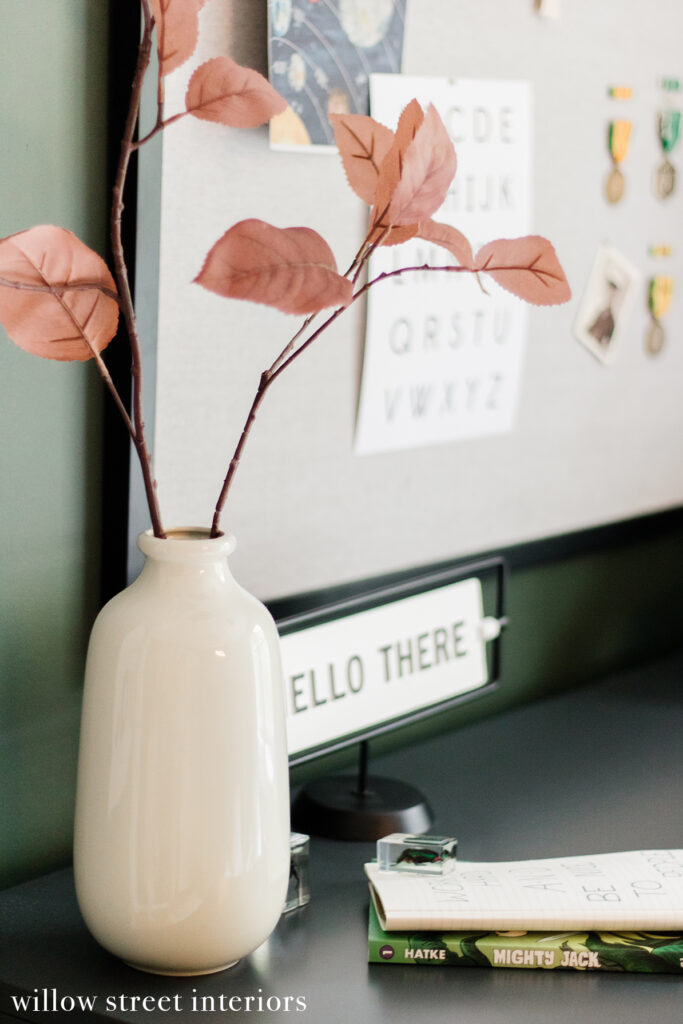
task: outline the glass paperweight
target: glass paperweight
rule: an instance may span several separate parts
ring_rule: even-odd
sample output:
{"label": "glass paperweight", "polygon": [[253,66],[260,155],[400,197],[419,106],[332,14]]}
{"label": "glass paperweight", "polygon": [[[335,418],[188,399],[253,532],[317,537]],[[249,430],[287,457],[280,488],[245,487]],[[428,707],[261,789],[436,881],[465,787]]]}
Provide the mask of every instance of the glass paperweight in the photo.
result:
{"label": "glass paperweight", "polygon": [[310,843],[309,836],[301,833],[290,833],[290,871],[288,888],[283,912],[288,912],[304,906],[310,901],[310,893],[308,872],[309,852]]}
{"label": "glass paperweight", "polygon": [[377,841],[377,861],[381,870],[396,870],[416,873],[443,874],[449,871],[455,864],[457,852],[457,840],[452,837],[425,835],[413,835],[401,833],[394,833]]}

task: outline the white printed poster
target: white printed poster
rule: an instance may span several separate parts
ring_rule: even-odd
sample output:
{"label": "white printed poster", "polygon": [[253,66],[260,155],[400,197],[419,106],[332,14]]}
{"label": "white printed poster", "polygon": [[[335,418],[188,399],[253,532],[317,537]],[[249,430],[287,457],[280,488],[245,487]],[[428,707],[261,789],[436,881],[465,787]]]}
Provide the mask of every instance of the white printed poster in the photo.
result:
{"label": "white printed poster", "polygon": [[[514,424],[526,335],[526,305],[486,276],[479,282],[475,275],[417,271],[383,281],[369,290],[364,360],[355,441],[355,454],[379,453],[510,432]],[[402,109],[415,97],[424,107],[432,102],[446,125],[458,158],[457,170],[445,202],[432,219],[455,227],[468,237],[474,250],[495,239],[519,237],[531,233],[532,157],[532,94],[529,82],[384,75],[372,75],[370,88],[372,117],[394,129]],[[404,266],[455,264],[455,260],[443,249],[418,239],[400,246],[380,248],[371,258],[369,277]]]}

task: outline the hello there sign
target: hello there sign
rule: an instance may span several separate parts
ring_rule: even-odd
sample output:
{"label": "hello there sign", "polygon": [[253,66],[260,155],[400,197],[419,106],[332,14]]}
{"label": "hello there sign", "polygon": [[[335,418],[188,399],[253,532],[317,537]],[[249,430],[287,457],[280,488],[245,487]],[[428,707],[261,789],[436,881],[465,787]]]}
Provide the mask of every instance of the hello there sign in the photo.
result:
{"label": "hello there sign", "polygon": [[287,718],[289,756],[308,750],[484,686],[488,678],[485,645],[487,637],[492,637],[491,620],[484,617],[481,586],[479,579],[466,579],[317,625],[305,627],[281,636]]}

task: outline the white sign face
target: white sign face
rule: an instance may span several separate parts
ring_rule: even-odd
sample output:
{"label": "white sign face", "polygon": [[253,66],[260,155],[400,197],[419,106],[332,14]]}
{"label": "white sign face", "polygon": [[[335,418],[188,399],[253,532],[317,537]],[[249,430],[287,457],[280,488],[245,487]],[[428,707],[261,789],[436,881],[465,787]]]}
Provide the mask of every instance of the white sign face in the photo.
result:
{"label": "white sign face", "polygon": [[287,714],[288,751],[294,754],[483,686],[487,680],[487,668],[482,628],[483,610],[480,580],[468,579],[282,636],[281,640]]}
{"label": "white sign face", "polygon": [[[413,272],[380,283],[369,291],[364,362],[355,443],[356,455],[384,452],[508,432],[514,423],[526,330],[526,305],[483,275],[486,295],[473,274]],[[474,251],[492,240],[529,235],[531,218],[531,85],[525,82],[376,75],[371,76],[371,106],[373,118],[394,128],[401,111],[415,96],[423,106],[434,103],[457,149],[458,167],[446,201],[432,219],[455,227],[468,237]],[[401,246],[380,248],[370,259],[369,277],[406,266],[455,265],[447,250],[415,239]]]}

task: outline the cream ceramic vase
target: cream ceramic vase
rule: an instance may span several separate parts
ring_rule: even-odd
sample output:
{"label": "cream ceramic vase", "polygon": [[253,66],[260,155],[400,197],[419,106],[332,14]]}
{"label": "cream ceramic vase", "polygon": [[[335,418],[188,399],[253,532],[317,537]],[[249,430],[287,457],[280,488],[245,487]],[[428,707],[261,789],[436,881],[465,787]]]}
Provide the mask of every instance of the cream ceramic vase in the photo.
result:
{"label": "cream ceramic vase", "polygon": [[162,540],[145,533],[138,540],[146,562],[138,579],[103,608],[93,628],[87,660],[79,757],[74,850],[74,867],[78,902],[88,928],[104,948],[135,967],[160,974],[199,974],[223,970],[258,947],[274,929],[284,905],[289,871],[289,801],[283,694],[277,630],[267,609],[234,581],[226,558],[235,545],[231,537],[210,538],[204,531],[182,530]]}

